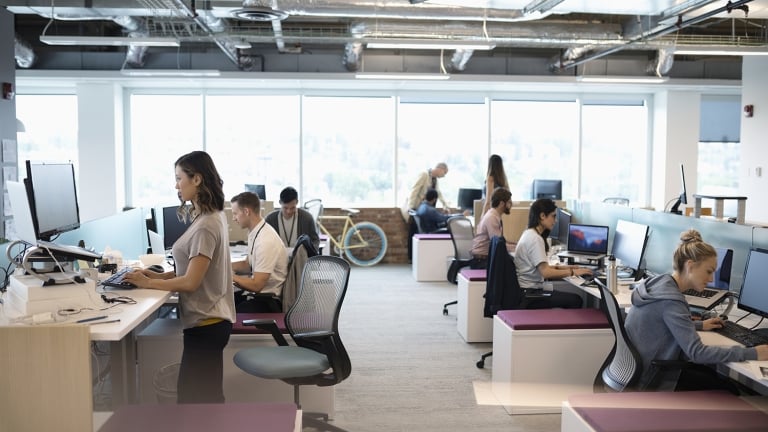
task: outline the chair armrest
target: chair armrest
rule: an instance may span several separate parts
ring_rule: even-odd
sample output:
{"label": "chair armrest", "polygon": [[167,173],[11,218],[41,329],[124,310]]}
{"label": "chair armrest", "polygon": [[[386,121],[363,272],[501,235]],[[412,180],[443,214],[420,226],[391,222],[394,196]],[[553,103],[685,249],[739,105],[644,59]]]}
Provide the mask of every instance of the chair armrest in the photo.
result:
{"label": "chair armrest", "polygon": [[294,338],[311,339],[322,339],[326,338],[335,334],[335,332],[331,331],[317,331],[313,332],[299,333],[293,335]]}
{"label": "chair armrest", "polygon": [[660,369],[683,369],[687,368],[690,362],[682,360],[652,360],[651,365]]}
{"label": "chair armrest", "polygon": [[250,319],[248,320],[243,320],[243,325],[248,326],[253,326],[262,330],[270,333],[277,344],[281,346],[287,346],[288,342],[287,341],[280,331],[275,320],[273,319]]}

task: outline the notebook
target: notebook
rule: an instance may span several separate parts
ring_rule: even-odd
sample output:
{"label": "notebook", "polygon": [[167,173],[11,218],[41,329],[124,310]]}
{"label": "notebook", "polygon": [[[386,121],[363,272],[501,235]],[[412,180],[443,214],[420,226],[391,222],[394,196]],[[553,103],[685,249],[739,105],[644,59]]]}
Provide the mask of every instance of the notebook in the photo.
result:
{"label": "notebook", "polygon": [[567,251],[557,254],[561,257],[568,257],[587,260],[596,260],[602,258],[607,254],[608,246],[609,226],[604,226],[570,223],[568,229]]}

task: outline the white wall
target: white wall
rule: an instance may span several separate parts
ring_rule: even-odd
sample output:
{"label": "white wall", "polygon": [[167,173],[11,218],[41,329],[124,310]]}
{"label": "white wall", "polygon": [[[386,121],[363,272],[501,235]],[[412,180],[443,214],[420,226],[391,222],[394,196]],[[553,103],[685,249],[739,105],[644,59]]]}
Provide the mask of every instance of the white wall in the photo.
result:
{"label": "white wall", "polygon": [[124,192],[124,177],[125,168],[122,123],[122,93],[120,87],[112,83],[81,83],[76,86],[78,101],[79,183],[79,200],[81,221],[88,221],[115,214],[125,201]]}
{"label": "white wall", "polygon": [[[768,201],[765,196],[768,188],[768,133],[768,87],[766,77],[768,70],[768,57],[760,56],[748,56],[743,59],[742,98],[742,106],[749,104],[754,105],[754,116],[750,118],[743,118],[741,125],[741,175],[739,181],[741,191],[740,195],[748,196],[746,206],[746,220],[765,224],[768,223]],[[758,176],[757,170],[762,170],[762,175]]]}
{"label": "white wall", "polygon": [[696,191],[700,111],[701,96],[699,92],[662,91],[654,94],[652,158],[651,181],[651,204],[658,211],[667,210],[667,203],[680,194],[680,163],[684,164],[689,205],[693,204],[692,196]]}

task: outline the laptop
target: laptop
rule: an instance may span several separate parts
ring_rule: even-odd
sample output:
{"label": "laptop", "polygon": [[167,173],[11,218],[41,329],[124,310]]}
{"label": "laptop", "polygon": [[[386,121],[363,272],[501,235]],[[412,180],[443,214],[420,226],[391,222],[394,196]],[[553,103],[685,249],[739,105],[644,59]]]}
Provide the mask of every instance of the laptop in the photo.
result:
{"label": "laptop", "polygon": [[690,307],[693,307],[708,310],[716,306],[724,300],[729,295],[729,286],[733,257],[733,250],[724,248],[716,248],[717,254],[717,267],[713,279],[700,294],[694,290],[688,290],[683,292]]}
{"label": "laptop", "polygon": [[149,238],[151,253],[154,254],[161,254],[165,255],[166,251],[164,247],[164,241],[163,237],[159,234],[151,230],[148,230],[148,234]]}
{"label": "laptop", "polygon": [[598,260],[606,256],[608,249],[609,226],[604,226],[570,223],[568,227],[567,250],[558,254],[561,257],[573,258],[577,260],[590,261]]}

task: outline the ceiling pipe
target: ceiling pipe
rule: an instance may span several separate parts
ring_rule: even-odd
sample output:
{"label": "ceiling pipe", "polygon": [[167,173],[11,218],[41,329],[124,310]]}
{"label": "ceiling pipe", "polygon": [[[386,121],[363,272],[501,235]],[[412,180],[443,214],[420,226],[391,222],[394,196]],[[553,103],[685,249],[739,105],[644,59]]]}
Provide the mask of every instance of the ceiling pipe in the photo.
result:
{"label": "ceiling pipe", "polygon": [[646,72],[650,75],[654,75],[658,77],[662,77],[667,75],[671,69],[674,63],[674,49],[670,48],[663,48],[658,50],[655,58],[649,62]]}
{"label": "ceiling pipe", "polygon": [[351,26],[350,30],[350,34],[355,38],[355,42],[349,42],[345,44],[344,53],[342,60],[342,63],[347,71],[354,72],[360,71],[363,53],[363,44],[360,40],[365,32],[366,25],[363,23],[358,23]]}
{"label": "ceiling pipe", "polygon": [[461,72],[465,70],[468,62],[471,58],[475,50],[467,49],[457,49],[453,54],[449,64],[448,69],[453,72]]}
{"label": "ceiling pipe", "polygon": [[[148,37],[149,33],[145,19],[128,16],[113,17],[111,20],[120,25],[126,30],[129,37]],[[133,45],[129,45],[126,54],[126,63],[134,67],[143,67],[148,46]]]}
{"label": "ceiling pipe", "polygon": [[566,69],[574,67],[579,65],[625,49],[627,46],[641,42],[646,42],[701,22],[723,12],[730,12],[734,9],[740,9],[753,0],[739,0],[735,2],[729,2],[724,6],[715,9],[693,18],[684,21],[680,15],[677,23],[651,32],[646,34],[641,34],[625,41],[620,45],[588,55],[578,59],[564,61],[560,62],[560,66]]}
{"label": "ceiling pipe", "polygon": [[28,69],[32,67],[37,60],[37,56],[29,43],[21,38],[19,34],[15,34],[14,45],[14,52],[16,64],[19,68]]}

